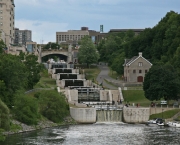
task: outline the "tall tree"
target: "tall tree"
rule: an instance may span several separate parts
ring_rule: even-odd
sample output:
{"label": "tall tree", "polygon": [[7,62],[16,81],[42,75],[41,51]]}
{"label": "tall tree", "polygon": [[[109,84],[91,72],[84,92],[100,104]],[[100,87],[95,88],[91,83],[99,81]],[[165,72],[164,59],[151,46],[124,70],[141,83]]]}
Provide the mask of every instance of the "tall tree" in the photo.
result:
{"label": "tall tree", "polygon": [[28,78],[28,84],[27,84],[29,89],[32,89],[34,85],[38,82],[39,82],[40,78],[40,72],[42,67],[41,66],[37,61],[38,61],[38,57],[33,54],[29,54],[25,55],[25,58],[24,63],[26,67],[26,70],[28,75],[27,80]]}
{"label": "tall tree", "polygon": [[19,58],[19,57],[13,55],[7,54],[0,54],[0,79],[1,81],[2,79],[5,84],[7,92],[7,98],[2,101],[6,100],[5,101],[5,103],[9,106],[7,107],[12,107],[14,103],[14,93],[18,90],[22,88],[26,87],[27,83],[27,73],[25,65],[22,62]]}
{"label": "tall tree", "polygon": [[159,100],[162,98],[166,100],[177,100],[179,97],[179,93],[180,81],[175,69],[172,66],[168,65],[160,66],[162,65],[155,65],[157,66],[153,66],[146,75],[144,80],[143,87],[145,93],[145,97],[150,100],[152,101],[155,100]]}
{"label": "tall tree", "polygon": [[99,55],[96,48],[95,47],[95,46],[90,38],[90,37],[87,36],[83,38],[82,39],[80,43],[81,44],[80,47],[78,55],[78,59],[80,63],[86,63],[87,65],[88,68],[90,64],[95,63],[98,61],[99,57]]}

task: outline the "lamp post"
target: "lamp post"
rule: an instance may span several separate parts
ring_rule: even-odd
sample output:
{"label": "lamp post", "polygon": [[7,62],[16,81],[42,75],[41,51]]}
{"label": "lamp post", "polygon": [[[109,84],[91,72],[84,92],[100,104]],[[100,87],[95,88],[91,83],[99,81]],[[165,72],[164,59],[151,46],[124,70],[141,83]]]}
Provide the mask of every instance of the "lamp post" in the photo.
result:
{"label": "lamp post", "polygon": [[162,109],[162,120],[163,118],[163,110],[165,109]]}

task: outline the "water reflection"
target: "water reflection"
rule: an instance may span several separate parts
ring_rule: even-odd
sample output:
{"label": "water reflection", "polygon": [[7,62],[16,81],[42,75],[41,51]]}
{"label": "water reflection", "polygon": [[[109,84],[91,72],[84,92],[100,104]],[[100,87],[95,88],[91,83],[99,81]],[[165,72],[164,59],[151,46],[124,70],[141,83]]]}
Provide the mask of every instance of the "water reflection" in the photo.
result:
{"label": "water reflection", "polygon": [[13,144],[22,145],[62,145],[106,145],[104,144],[111,145],[120,145],[118,144],[127,145],[131,144],[134,145],[154,145],[169,144],[176,145],[180,144],[180,128],[162,127],[157,126],[151,127],[144,125],[138,125],[119,123],[96,123],[98,124],[81,125],[65,126],[47,129],[42,130],[29,133],[19,134],[8,137],[6,141],[1,145],[15,145]]}

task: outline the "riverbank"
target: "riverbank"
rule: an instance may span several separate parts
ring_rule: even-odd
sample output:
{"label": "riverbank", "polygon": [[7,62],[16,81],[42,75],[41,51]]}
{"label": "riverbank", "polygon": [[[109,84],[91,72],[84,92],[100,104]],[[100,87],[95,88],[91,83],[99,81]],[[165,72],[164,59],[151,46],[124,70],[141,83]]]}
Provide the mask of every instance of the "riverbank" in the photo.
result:
{"label": "riverbank", "polygon": [[55,123],[51,121],[47,120],[45,120],[39,121],[37,125],[27,125],[16,120],[11,120],[11,123],[16,126],[18,126],[18,128],[14,129],[9,131],[3,132],[3,135],[7,136],[10,135],[21,133],[29,132],[42,129],[54,127],[64,125],[73,125],[78,123],[74,120],[69,116],[69,117],[64,118],[63,122],[59,123]]}

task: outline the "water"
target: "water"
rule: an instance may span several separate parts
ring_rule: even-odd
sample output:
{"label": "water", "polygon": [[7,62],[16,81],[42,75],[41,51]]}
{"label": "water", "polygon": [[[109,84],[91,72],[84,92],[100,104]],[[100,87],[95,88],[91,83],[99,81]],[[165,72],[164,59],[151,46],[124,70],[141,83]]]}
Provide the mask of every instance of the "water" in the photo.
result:
{"label": "water", "polygon": [[97,122],[121,122],[122,120],[122,110],[98,110],[96,111],[97,115]]}
{"label": "water", "polygon": [[95,123],[97,124],[80,125],[64,126],[52,128],[36,131],[30,133],[26,133],[9,136],[4,143],[1,143],[1,145],[180,145],[180,128],[162,127],[157,126],[151,127],[141,124],[135,125],[131,124],[117,123]]}

